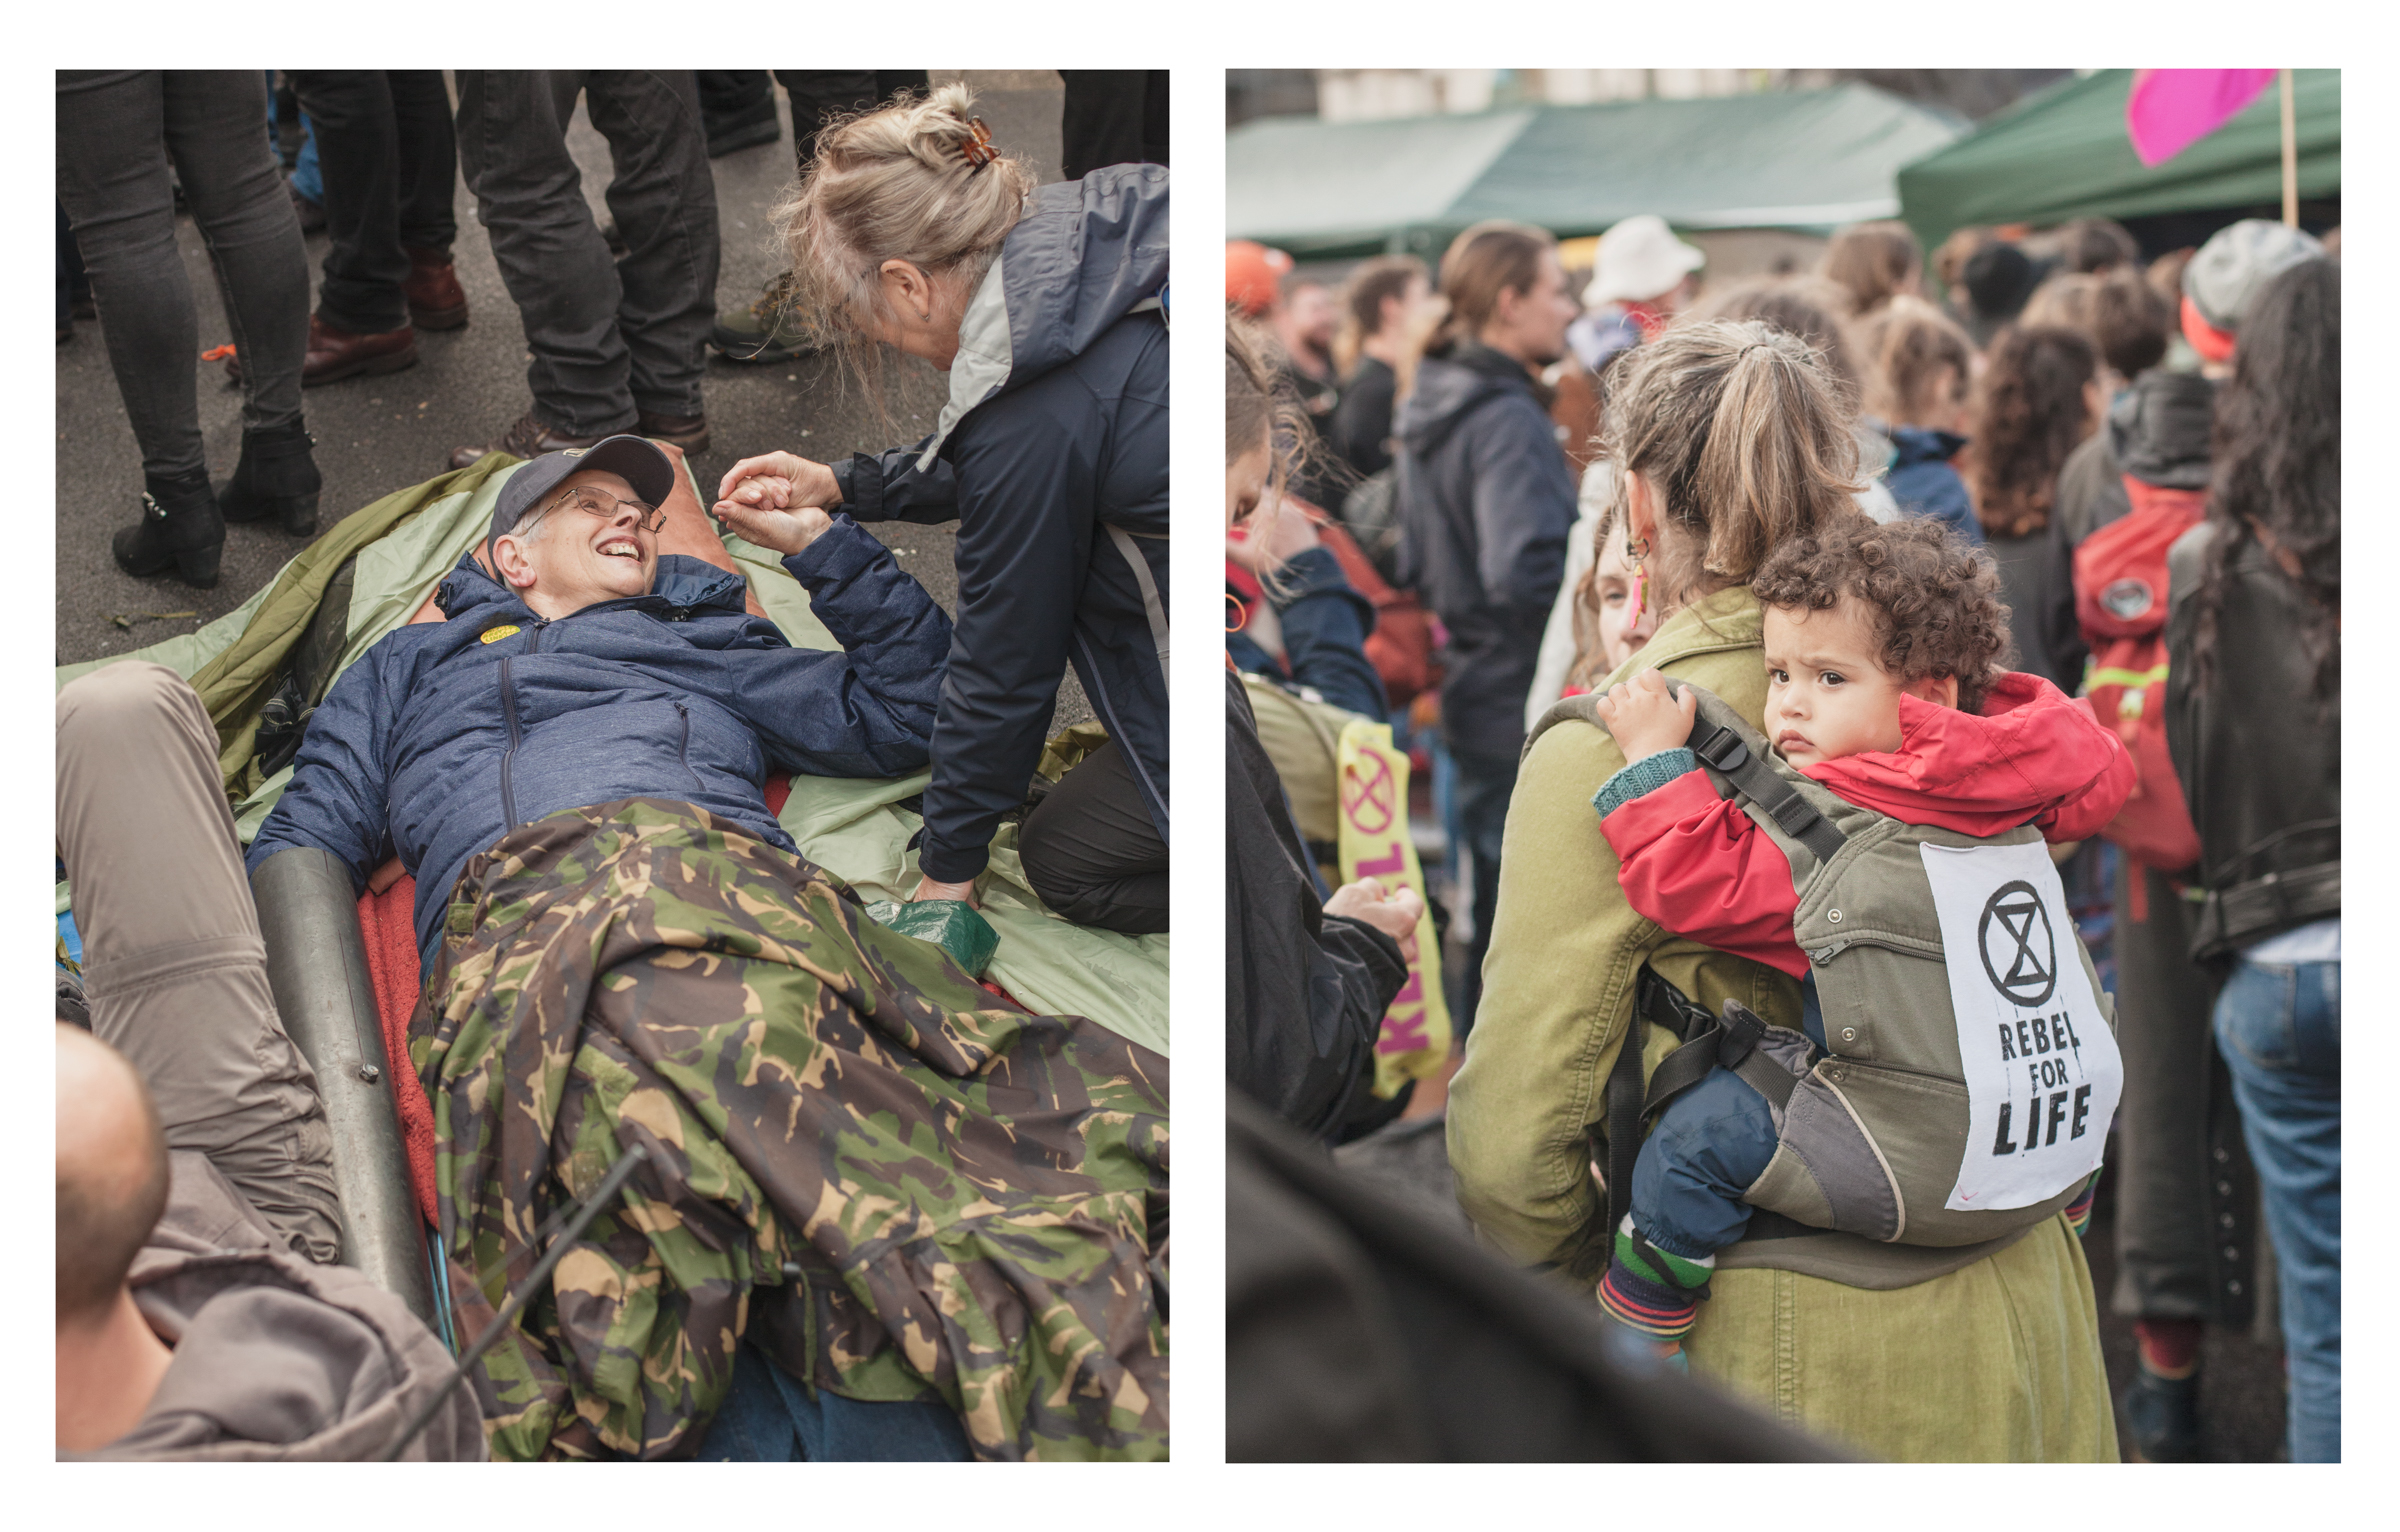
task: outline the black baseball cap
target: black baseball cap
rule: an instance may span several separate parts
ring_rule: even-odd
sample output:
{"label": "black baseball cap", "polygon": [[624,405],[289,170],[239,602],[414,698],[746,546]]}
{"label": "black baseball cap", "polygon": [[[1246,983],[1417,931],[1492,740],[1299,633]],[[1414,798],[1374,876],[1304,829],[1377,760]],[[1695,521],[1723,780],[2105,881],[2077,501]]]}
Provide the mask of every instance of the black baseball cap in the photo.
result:
{"label": "black baseball cap", "polygon": [[566,478],[581,471],[596,470],[617,474],[628,482],[637,498],[655,507],[662,505],[675,488],[676,472],[666,454],[644,437],[622,433],[604,439],[587,448],[568,449],[542,454],[514,472],[500,490],[486,544],[512,529]]}

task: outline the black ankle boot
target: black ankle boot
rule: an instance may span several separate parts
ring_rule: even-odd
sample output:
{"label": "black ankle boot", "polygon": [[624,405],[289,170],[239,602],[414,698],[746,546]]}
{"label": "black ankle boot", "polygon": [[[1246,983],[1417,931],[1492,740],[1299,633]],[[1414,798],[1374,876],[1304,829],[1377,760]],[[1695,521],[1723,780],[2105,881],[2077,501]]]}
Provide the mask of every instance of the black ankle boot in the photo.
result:
{"label": "black ankle boot", "polygon": [[300,421],[258,432],[244,431],[240,460],[233,477],[215,491],[224,519],[230,523],[246,523],[275,517],[285,533],[301,537],[314,533],[322,479],[312,455],[313,440]]}
{"label": "black ankle boot", "polygon": [[172,570],[182,582],[198,588],[211,588],[217,583],[225,522],[204,471],[185,478],[146,477],[142,519],[136,526],[116,532],[111,546],[117,562],[128,574],[147,577]]}

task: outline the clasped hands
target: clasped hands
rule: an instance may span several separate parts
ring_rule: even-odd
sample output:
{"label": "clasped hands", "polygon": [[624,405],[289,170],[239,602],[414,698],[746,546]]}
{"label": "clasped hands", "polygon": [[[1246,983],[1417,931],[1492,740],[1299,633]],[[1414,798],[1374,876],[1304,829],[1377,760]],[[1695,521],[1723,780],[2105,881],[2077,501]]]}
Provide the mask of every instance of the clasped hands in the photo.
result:
{"label": "clasped hands", "polygon": [[786,452],[772,452],[741,460],[725,473],[711,515],[746,540],[786,556],[801,552],[830,527],[830,517],[824,507],[839,504],[843,496],[829,467]]}

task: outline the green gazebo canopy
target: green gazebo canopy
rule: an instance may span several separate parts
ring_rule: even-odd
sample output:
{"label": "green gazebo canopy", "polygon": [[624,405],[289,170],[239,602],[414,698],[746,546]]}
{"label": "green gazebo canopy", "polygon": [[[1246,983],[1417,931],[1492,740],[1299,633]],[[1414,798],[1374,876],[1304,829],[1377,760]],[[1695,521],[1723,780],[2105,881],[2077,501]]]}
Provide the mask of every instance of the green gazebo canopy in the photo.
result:
{"label": "green gazebo canopy", "polygon": [[[1898,185],[1904,216],[1929,251],[1958,227],[2015,223],[2049,225],[2085,215],[2124,218],[2276,203],[2281,197],[2279,88],[2272,84],[2231,121],[2157,167],[2143,167],[2128,137],[2124,112],[2134,70],[2109,70],[2059,84],[1986,121],[1975,132],[1900,169]],[[2306,200],[2338,195],[2340,183],[2340,70],[2294,70],[2299,195]]]}
{"label": "green gazebo canopy", "polygon": [[1895,172],[1959,136],[1957,120],[1862,85],[1827,90],[1579,106],[1525,106],[1469,115],[1343,123],[1296,117],[1258,119],[1230,132],[1227,146],[1228,234],[1277,246],[1306,261],[1404,250],[1433,258],[1459,230],[1487,218],[1516,219],[1567,237],[1596,234],[1633,213],[1653,213],[1684,229],[1768,227],[1817,230],[1898,213]]}

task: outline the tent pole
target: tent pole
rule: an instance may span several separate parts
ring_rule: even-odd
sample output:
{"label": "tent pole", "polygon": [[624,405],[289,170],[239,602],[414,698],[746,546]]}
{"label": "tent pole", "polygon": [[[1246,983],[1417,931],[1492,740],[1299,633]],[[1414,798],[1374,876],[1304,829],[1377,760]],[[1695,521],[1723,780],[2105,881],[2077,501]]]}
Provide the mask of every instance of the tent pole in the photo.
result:
{"label": "tent pole", "polygon": [[2293,71],[2287,68],[2279,70],[2281,106],[2281,158],[2283,201],[2283,220],[2287,227],[2298,228],[2295,106],[2293,96]]}

